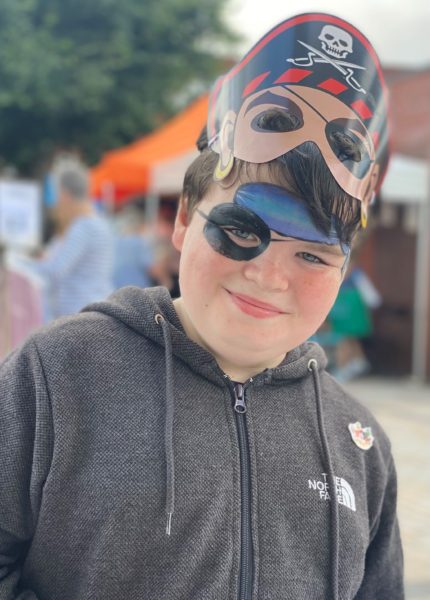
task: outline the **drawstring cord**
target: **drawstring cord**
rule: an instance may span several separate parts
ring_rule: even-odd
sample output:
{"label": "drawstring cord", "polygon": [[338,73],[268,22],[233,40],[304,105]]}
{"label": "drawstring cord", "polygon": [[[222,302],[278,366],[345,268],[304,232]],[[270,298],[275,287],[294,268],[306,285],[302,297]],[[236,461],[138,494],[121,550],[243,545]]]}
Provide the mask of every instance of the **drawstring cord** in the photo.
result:
{"label": "drawstring cord", "polygon": [[161,314],[156,314],[155,319],[156,323],[161,325],[162,329],[165,346],[166,376],[166,407],[165,430],[165,449],[166,471],[166,514],[167,518],[166,529],[166,535],[170,536],[171,530],[172,517],[174,512],[175,486],[174,479],[174,459],[173,436],[174,398],[172,348],[171,338],[169,326]]}
{"label": "drawstring cord", "polygon": [[332,600],[338,600],[338,583],[339,541],[339,522],[338,505],[336,491],[336,482],[331,459],[329,447],[324,425],[320,383],[318,372],[318,364],[316,359],[310,359],[308,363],[308,369],[312,374],[315,391],[317,416],[319,432],[325,457],[325,463],[329,474],[331,503],[330,501],[331,528],[330,532],[331,542],[330,546],[331,552],[331,578]]}
{"label": "drawstring cord", "polygon": [[[171,338],[169,326],[161,314],[155,314],[156,324],[161,325],[165,344],[166,378],[166,404],[165,437],[166,483],[166,535],[170,536],[174,506],[175,494],[174,465],[173,430],[174,406],[173,367]],[[336,483],[323,418],[320,383],[318,375],[318,362],[312,358],[308,363],[308,370],[312,373],[315,390],[318,425],[327,467],[331,483],[331,492],[332,500],[330,504],[332,526],[331,531],[331,583],[333,600],[338,600],[338,572],[339,550],[339,529],[338,506],[336,495]]]}

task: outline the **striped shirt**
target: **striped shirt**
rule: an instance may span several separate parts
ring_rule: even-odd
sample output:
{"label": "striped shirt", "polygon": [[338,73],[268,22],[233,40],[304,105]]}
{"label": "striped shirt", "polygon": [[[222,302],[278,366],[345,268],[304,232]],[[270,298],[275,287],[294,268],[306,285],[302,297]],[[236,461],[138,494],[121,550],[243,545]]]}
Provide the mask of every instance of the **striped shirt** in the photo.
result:
{"label": "striped shirt", "polygon": [[55,239],[53,243],[48,247],[46,257],[42,260],[31,260],[31,268],[41,276],[45,283],[46,313],[47,320],[61,316],[75,313],[91,302],[102,300],[113,290],[112,274],[113,270],[114,239],[109,223],[103,218],[97,215],[78,217],[69,227],[63,237]]}

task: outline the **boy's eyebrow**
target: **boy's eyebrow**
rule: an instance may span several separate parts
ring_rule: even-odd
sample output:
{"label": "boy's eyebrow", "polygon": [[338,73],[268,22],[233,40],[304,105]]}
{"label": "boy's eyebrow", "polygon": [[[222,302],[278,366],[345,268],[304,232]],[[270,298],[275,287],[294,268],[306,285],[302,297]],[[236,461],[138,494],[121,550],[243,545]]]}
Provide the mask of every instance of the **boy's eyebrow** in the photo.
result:
{"label": "boy's eyebrow", "polygon": [[277,234],[282,236],[283,239],[273,238],[272,236],[271,241],[276,242],[301,241],[312,244],[312,247],[317,251],[330,254],[337,256],[344,257],[345,255],[340,245],[336,244],[326,244],[319,242],[304,239],[300,238],[296,238],[289,236],[288,237],[276,232]]}
{"label": "boy's eyebrow", "polygon": [[311,242],[313,245],[313,247],[316,247],[317,251],[327,253],[334,255],[343,257],[344,253],[341,248],[340,245],[334,244],[333,245],[329,244],[325,244],[321,243]]}

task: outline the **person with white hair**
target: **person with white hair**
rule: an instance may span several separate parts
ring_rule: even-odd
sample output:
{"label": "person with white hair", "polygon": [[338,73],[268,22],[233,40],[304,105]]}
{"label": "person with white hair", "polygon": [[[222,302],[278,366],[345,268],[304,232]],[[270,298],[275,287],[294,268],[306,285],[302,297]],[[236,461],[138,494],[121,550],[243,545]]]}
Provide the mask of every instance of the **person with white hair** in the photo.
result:
{"label": "person with white hair", "polygon": [[55,164],[52,173],[52,179],[56,196],[56,203],[54,209],[54,218],[60,234],[53,239],[42,258],[27,260],[27,266],[41,276],[45,285],[45,310],[46,320],[75,313],[89,303],[103,299],[113,290],[112,274],[113,268],[113,237],[109,223],[97,212],[89,196],[89,177],[87,168],[75,160],[67,159]]}

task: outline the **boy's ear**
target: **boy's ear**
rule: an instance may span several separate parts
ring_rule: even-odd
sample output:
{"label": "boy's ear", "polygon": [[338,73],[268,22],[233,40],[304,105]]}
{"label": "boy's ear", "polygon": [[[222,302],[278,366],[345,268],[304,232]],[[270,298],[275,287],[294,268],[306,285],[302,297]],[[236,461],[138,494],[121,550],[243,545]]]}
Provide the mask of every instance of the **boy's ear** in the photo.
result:
{"label": "boy's ear", "polygon": [[174,226],[172,237],[172,243],[176,250],[181,251],[188,226],[188,219],[187,202],[184,196],[181,195],[179,202],[176,216]]}

